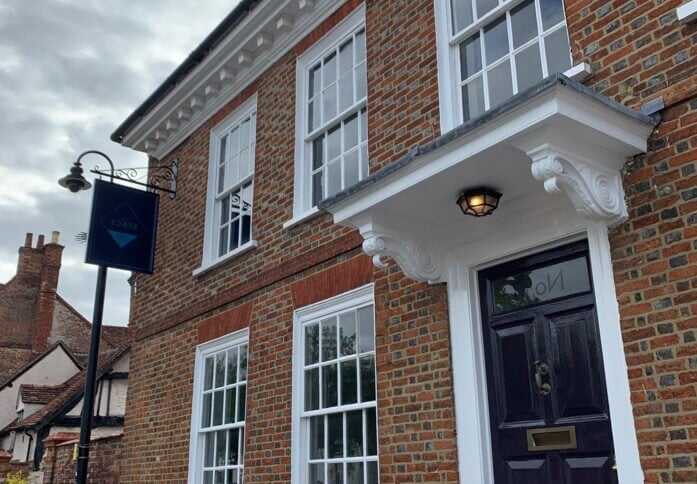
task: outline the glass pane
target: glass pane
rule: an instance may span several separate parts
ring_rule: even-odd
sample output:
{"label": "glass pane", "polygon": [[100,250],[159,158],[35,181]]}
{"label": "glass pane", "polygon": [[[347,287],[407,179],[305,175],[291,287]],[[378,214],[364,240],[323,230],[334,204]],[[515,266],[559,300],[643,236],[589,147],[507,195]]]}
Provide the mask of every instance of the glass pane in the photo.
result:
{"label": "glass pane", "polygon": [[515,49],[537,36],[537,25],[534,1],[530,0],[511,10],[511,17],[513,44]]}
{"label": "glass pane", "polygon": [[376,413],[375,408],[369,408],[365,410],[366,414],[366,451],[367,455],[372,456],[377,455],[377,443],[376,420]]}
{"label": "glass pane", "polygon": [[324,72],[323,86],[325,88],[337,80],[337,71],[336,54],[332,53],[324,59],[324,65],[323,74]]}
{"label": "glass pane", "polygon": [[335,364],[331,364],[322,368],[322,389],[323,393],[322,398],[322,407],[325,408],[336,406],[338,402],[338,395],[337,368]]}
{"label": "glass pane", "polygon": [[310,455],[310,459],[320,459],[324,458],[324,416],[310,417],[310,440],[309,445]]}
{"label": "glass pane", "polygon": [[547,60],[548,74],[567,71],[571,66],[569,42],[567,36],[566,28],[562,27],[545,38],[545,47]]}
{"label": "glass pane", "polygon": [[356,47],[356,62],[360,62],[360,61],[365,59],[365,32],[366,31],[362,30],[357,33],[355,37]]}
{"label": "glass pane", "polygon": [[220,466],[225,465],[226,457],[226,435],[227,431],[222,430],[216,432],[216,443],[215,462],[215,466]]}
{"label": "glass pane", "polygon": [[239,173],[238,180],[242,178],[247,176],[250,172],[251,168],[251,151],[249,147],[245,147],[240,153],[239,158]]}
{"label": "glass pane", "polygon": [[373,305],[358,309],[359,343],[358,349],[360,353],[366,352],[374,350],[375,341],[374,340],[374,320]]}
{"label": "glass pane", "polygon": [[375,393],[375,365],[374,356],[360,357],[361,385],[361,401],[363,402],[374,401],[376,396]]}
{"label": "glass pane", "polygon": [[366,177],[369,173],[368,159],[367,148],[367,144],[363,144],[360,151],[360,159],[361,175],[361,179]]}
{"label": "glass pane", "polygon": [[225,484],[225,472],[223,471],[216,471],[215,474],[214,484]]}
{"label": "glass pane", "polygon": [[516,70],[518,86],[518,92],[522,91],[533,85],[542,79],[542,70],[540,58],[539,45],[536,43],[516,55]]}
{"label": "glass pane", "polygon": [[496,107],[513,95],[510,62],[506,61],[504,63],[491,70],[488,74],[489,98],[490,108]]}
{"label": "glass pane", "polygon": [[360,131],[361,135],[361,138],[360,138],[362,142],[367,140],[368,125],[367,122],[367,113],[365,108],[363,108],[360,112],[360,123],[361,127]]}
{"label": "glass pane", "polygon": [[343,457],[343,413],[328,414],[328,457],[330,458]]}
{"label": "glass pane", "polygon": [[310,70],[309,75],[309,79],[308,88],[309,86],[308,94],[308,98],[312,98],[318,94],[320,90],[320,65],[318,64],[317,66]]}
{"label": "glass pane", "polygon": [[239,381],[243,381],[247,379],[247,360],[248,362],[247,354],[248,348],[246,344],[239,348],[239,356],[240,360],[239,367]]}
{"label": "glass pane", "polygon": [[341,362],[341,400],[342,404],[349,404],[356,403],[358,400],[356,360],[347,361]]}
{"label": "glass pane", "polygon": [[224,391],[216,391],[213,395],[213,412],[212,425],[222,425],[224,407],[223,407]]}
{"label": "glass pane", "polygon": [[212,389],[213,379],[213,357],[209,357],[205,359],[204,374],[204,390]]}
{"label": "glass pane", "polygon": [[347,463],[347,484],[364,484],[363,475],[363,462],[356,462],[354,463]]}
{"label": "glass pane", "polygon": [[229,244],[228,235],[229,228],[230,227],[226,226],[221,229],[220,233],[219,248],[218,255],[221,256],[228,252],[228,242]]}
{"label": "glass pane", "polygon": [[237,202],[234,209],[235,211],[235,217],[237,217],[230,225],[230,250],[236,249],[239,245],[239,205]]}
{"label": "glass pane", "polygon": [[341,76],[352,70],[353,66],[353,43],[352,39],[348,39],[339,49],[339,75]]}
{"label": "glass pane", "polygon": [[328,361],[336,358],[337,354],[336,350],[337,346],[336,323],[335,317],[321,321],[321,344],[322,354],[321,361]]}
{"label": "glass pane", "polygon": [[324,467],[323,462],[318,464],[309,464],[308,483],[315,484],[325,484]]}
{"label": "glass pane", "polygon": [[242,385],[238,387],[238,410],[237,421],[239,422],[245,420],[246,406],[246,385]]}
{"label": "glass pane", "polygon": [[347,456],[352,457],[363,456],[363,426],[362,421],[363,411],[361,410],[351,411],[346,413],[347,445]]}
{"label": "glass pane", "polygon": [[353,74],[349,73],[340,79],[339,84],[339,112],[342,112],[348,108],[353,105],[353,86],[354,88]]}
{"label": "glass pane", "polygon": [[205,473],[204,471],[203,483],[206,484],[213,484],[213,471],[206,471]]}
{"label": "glass pane", "polygon": [[367,89],[366,64],[365,62],[362,62],[356,66],[356,72],[355,76],[356,80],[356,100],[359,101],[366,97]]}
{"label": "glass pane", "polygon": [[359,169],[360,171],[358,150],[354,148],[354,150],[346,154],[344,161],[344,184],[346,188],[352,186],[358,182],[360,178]]}
{"label": "glass pane", "polygon": [[459,44],[460,53],[461,79],[463,80],[478,72],[482,69],[481,50],[480,37],[478,33]]}
{"label": "glass pane", "polygon": [[367,462],[367,484],[378,484],[378,467],[377,462]]}
{"label": "glass pane", "polygon": [[334,162],[329,164],[327,170],[328,185],[327,190],[327,195],[330,196],[334,195],[342,189],[341,172],[341,162],[342,161],[338,160]]}
{"label": "glass pane", "polygon": [[453,15],[453,33],[455,34],[469,25],[473,22],[472,7],[471,0],[452,0],[451,4]]}
{"label": "glass pane", "polygon": [[312,205],[315,206],[318,202],[324,198],[323,189],[323,173],[321,171],[313,175],[313,184],[312,201]]}
{"label": "glass pane", "polygon": [[485,107],[482,76],[478,76],[462,87],[463,120],[466,121],[477,117],[485,111]]}
{"label": "glass pane", "polygon": [[319,377],[319,368],[313,368],[315,369],[306,370],[305,373],[304,391],[305,395],[305,403],[304,407],[306,411],[316,410],[319,409],[319,390],[320,386]]}
{"label": "glass pane", "polygon": [[319,360],[319,327],[316,323],[305,327],[305,364],[307,365],[317,363]]}
{"label": "glass pane", "polygon": [[219,164],[223,164],[224,163],[226,158],[227,140],[227,135],[226,135],[220,140],[219,153]]}
{"label": "glass pane", "polygon": [[225,401],[225,412],[224,423],[234,423],[236,414],[235,410],[236,406],[236,390],[234,387],[226,390]]}
{"label": "glass pane", "polygon": [[494,312],[498,312],[525,307],[530,305],[579,293],[587,292],[591,289],[588,269],[585,256],[519,273],[502,277],[490,281],[493,300]]}
{"label": "glass pane", "polygon": [[331,118],[335,117],[337,113],[337,85],[333,84],[323,92],[323,98],[322,111],[323,116],[322,121],[324,123],[328,122]]}
{"label": "glass pane", "polygon": [[344,484],[343,475],[343,464],[339,463],[334,464],[328,464],[328,484]]}
{"label": "glass pane", "polygon": [[214,465],[215,447],[215,433],[206,433],[204,439],[205,437],[204,452],[204,467],[211,467]]}
{"label": "glass pane", "polygon": [[229,195],[225,197],[220,201],[220,213],[221,215],[220,220],[221,226],[227,223],[229,219],[230,203],[230,197]]}
{"label": "glass pane", "polygon": [[323,163],[323,156],[324,136],[319,137],[313,140],[312,159],[312,165],[313,171],[320,167]]}
{"label": "glass pane", "polygon": [[239,441],[240,433],[239,429],[232,429],[228,431],[228,452],[226,465],[236,465],[241,463],[239,453]]}
{"label": "glass pane", "polygon": [[217,388],[225,385],[225,381],[225,354],[226,353],[222,352],[216,355],[215,366],[215,387]]}
{"label": "glass pane", "polygon": [[308,114],[308,133],[320,126],[322,122],[321,117],[321,103],[320,98],[316,98],[315,100],[309,103]]}
{"label": "glass pane", "polygon": [[227,361],[227,383],[230,384],[237,382],[237,369],[238,351],[237,347],[232,349],[228,350]]}
{"label": "glass pane", "polygon": [[248,146],[250,143],[251,121],[252,119],[248,118],[241,122],[240,142],[240,146],[243,147]]}
{"label": "glass pane", "polygon": [[477,18],[480,18],[490,11],[498,5],[498,0],[476,0]]}
{"label": "glass pane", "polygon": [[355,114],[345,120],[343,128],[344,130],[344,151],[347,151],[358,144],[358,118],[356,114]]}
{"label": "glass pane", "polygon": [[212,393],[208,393],[203,395],[202,413],[202,417],[201,426],[205,428],[210,426],[211,414]]}
{"label": "glass pane", "polygon": [[542,21],[543,29],[546,30],[564,20],[564,13],[562,0],[540,0],[540,9],[542,17]]}
{"label": "glass pane", "polygon": [[341,125],[338,125],[332,129],[328,131],[327,140],[327,161],[331,160],[337,157],[341,154],[342,150],[341,143],[341,130],[340,132]]}
{"label": "glass pane", "polygon": [[342,356],[354,354],[356,351],[356,317],[354,311],[350,311],[339,316],[340,334],[341,341],[340,346]]}
{"label": "glass pane", "polygon": [[234,469],[228,469],[227,472],[227,484],[239,484],[238,473],[238,471]]}
{"label": "glass pane", "polygon": [[505,14],[484,29],[484,35],[486,58],[487,65],[491,64],[508,53],[508,34],[506,25]]}

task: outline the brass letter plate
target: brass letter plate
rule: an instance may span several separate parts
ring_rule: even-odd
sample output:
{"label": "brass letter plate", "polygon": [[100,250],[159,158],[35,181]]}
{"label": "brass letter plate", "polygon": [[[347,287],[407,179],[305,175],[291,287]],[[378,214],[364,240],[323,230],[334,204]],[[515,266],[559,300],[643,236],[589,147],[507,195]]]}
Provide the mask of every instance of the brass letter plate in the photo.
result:
{"label": "brass letter plate", "polygon": [[569,449],[575,449],[577,445],[576,439],[575,426],[562,426],[559,427],[532,429],[527,430],[527,435],[528,451],[543,451]]}

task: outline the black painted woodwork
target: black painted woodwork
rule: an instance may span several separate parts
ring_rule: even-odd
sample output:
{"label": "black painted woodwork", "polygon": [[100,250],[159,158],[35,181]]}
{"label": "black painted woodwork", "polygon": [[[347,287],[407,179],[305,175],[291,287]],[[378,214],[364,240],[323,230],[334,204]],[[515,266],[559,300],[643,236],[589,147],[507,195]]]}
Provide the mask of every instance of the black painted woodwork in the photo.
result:
{"label": "black painted woodwork", "polygon": [[[582,241],[482,271],[479,275],[492,447],[495,479],[496,484],[616,484],[617,478],[614,463],[614,452],[594,295],[592,290],[540,303],[532,302],[527,306],[506,312],[494,312],[492,281],[585,255],[589,274],[587,242]],[[575,425],[577,449],[546,450],[528,450],[527,430]],[[548,374],[541,377],[541,383],[551,384],[551,394],[543,395],[539,392],[535,377],[537,361],[547,363],[550,369]]]}

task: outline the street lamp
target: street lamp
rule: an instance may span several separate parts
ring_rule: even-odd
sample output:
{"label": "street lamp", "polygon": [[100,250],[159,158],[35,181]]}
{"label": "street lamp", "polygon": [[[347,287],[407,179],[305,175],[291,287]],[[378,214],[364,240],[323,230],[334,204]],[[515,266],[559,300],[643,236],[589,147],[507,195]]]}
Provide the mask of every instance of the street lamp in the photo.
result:
{"label": "street lamp", "polygon": [[[154,229],[156,225],[157,207],[157,196],[137,190],[116,185],[112,182],[116,179],[146,187],[152,190],[161,190],[169,193],[173,198],[176,194],[176,188],[178,161],[174,161],[168,166],[149,167],[150,183],[137,181],[139,168],[116,169],[111,159],[101,151],[89,150],[80,154],[70,169],[70,173],[58,181],[59,185],[74,193],[92,188],[92,184],[84,178],[81,159],[88,154],[99,155],[109,163],[109,172],[102,172],[96,167],[90,172],[109,177],[109,193],[118,190],[119,208],[127,207],[118,217],[134,216],[133,221],[127,225],[131,228],[138,225],[140,220],[133,210],[140,211],[139,204],[144,203],[144,210],[149,210],[150,217],[144,219],[151,221],[152,226],[147,231],[140,227],[136,233],[126,234],[127,238],[125,242],[117,237],[120,249],[127,250],[126,246],[130,244],[133,251],[138,254],[149,251],[145,263],[140,258],[136,261],[114,261],[117,259],[94,259],[89,242],[87,262],[98,264],[98,270],[84,394],[78,449],[76,484],[86,484],[88,467],[91,425],[93,417],[99,350],[107,273],[107,266],[127,269],[139,272],[152,272],[152,255],[154,251]],[[90,236],[96,235],[94,220],[103,220],[95,217],[95,203],[100,187],[107,190],[97,182],[92,214],[90,222]],[[161,187],[160,182],[169,181],[170,188]],[[123,191],[135,192],[136,195],[129,194]]]}

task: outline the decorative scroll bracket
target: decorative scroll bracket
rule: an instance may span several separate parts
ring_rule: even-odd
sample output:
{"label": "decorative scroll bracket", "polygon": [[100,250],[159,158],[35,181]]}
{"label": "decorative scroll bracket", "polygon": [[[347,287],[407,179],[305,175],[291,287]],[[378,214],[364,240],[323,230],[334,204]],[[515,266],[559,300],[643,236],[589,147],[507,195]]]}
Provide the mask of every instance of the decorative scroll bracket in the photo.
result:
{"label": "decorative scroll bracket", "polygon": [[[169,193],[172,199],[176,196],[178,173],[179,159],[174,159],[169,166],[162,165],[158,166],[140,167],[133,167],[118,169],[114,169],[113,174],[110,172],[101,171],[99,167],[95,166],[91,173],[146,187],[153,190],[157,190]],[[147,178],[148,182],[139,181]],[[168,183],[169,188],[165,187]]]}
{"label": "decorative scroll bracket", "polygon": [[535,179],[543,182],[545,190],[549,193],[565,193],[580,214],[592,220],[602,221],[609,225],[615,225],[625,220],[628,216],[624,196],[624,192],[619,171],[585,160],[557,147],[550,144],[546,144],[542,146],[526,152],[532,159],[531,171]]}
{"label": "decorative scroll bracket", "polygon": [[427,247],[411,240],[403,240],[396,236],[380,230],[376,230],[373,225],[369,230],[361,230],[364,240],[362,247],[365,254],[372,256],[374,267],[383,268],[388,266],[383,260],[384,256],[393,258],[408,277],[418,281],[427,281],[432,284],[440,282],[442,275],[440,262],[434,251]]}

